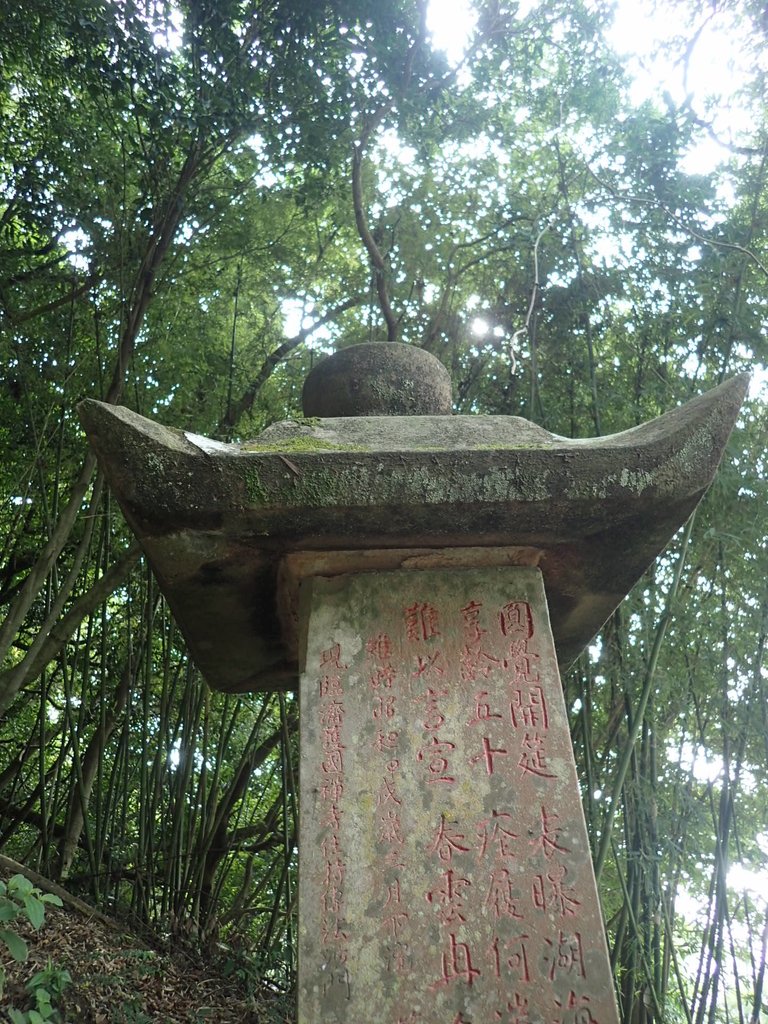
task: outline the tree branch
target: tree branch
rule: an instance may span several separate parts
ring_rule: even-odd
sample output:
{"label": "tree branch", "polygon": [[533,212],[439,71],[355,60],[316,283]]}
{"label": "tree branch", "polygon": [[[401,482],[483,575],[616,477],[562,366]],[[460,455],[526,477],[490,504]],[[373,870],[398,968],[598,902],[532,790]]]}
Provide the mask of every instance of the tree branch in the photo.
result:
{"label": "tree branch", "polygon": [[426,23],[427,3],[421,0],[419,7],[420,21],[418,33],[409,49],[399,89],[390,99],[380,105],[364,120],[359,139],[352,145],[352,191],[355,220],[358,232],[372,264],[379,305],[387,327],[387,342],[397,342],[399,330],[399,322],[393,311],[386,283],[386,265],[383,256],[369,227],[365,211],[362,187],[362,167],[365,151],[372,137],[396,103],[397,99],[402,97],[411,82],[416,55],[424,44],[427,32]]}
{"label": "tree branch", "polygon": [[633,203],[658,209],[671,219],[675,224],[694,239],[712,247],[741,253],[757,266],[764,275],[768,278],[768,268],[753,251],[742,245],[712,238],[702,234],[688,224],[679,216],[662,203],[654,198],[623,194],[617,189],[601,179],[590,166],[585,164],[587,171],[600,186],[613,196],[631,205]]}
{"label": "tree branch", "polygon": [[37,317],[53,311],[76,300],[85,294],[101,281],[101,274],[90,274],[81,284],[73,287],[63,296],[29,310],[19,313],[13,313],[6,307],[3,314],[12,326],[17,327]]}
{"label": "tree branch", "polygon": [[[352,169],[352,189],[355,219],[358,231],[374,269],[374,278],[379,304],[387,326],[387,342],[397,342],[398,323],[391,306],[386,283],[386,266],[382,255],[370,231],[363,205],[362,180],[363,141],[353,144]],[[383,107],[380,112],[383,116]]]}
{"label": "tree branch", "polygon": [[260,390],[280,363],[293,351],[309,338],[319,329],[326,324],[333,321],[337,316],[361,303],[362,298],[355,296],[333,307],[309,327],[301,329],[296,335],[282,343],[264,360],[256,375],[240,399],[232,404],[217,426],[216,433],[221,436],[228,436],[242,416],[251,411]]}
{"label": "tree branch", "polygon": [[141,549],[137,541],[133,543],[119,560],[112,565],[87,591],[77,598],[67,612],[60,618],[60,601],[56,601],[45,622],[45,628],[41,629],[23,659],[12,667],[0,673],[0,695],[10,690],[14,694],[29,681],[37,676],[47,664],[51,662],[68,641],[82,620],[122,584],[140,557]]}

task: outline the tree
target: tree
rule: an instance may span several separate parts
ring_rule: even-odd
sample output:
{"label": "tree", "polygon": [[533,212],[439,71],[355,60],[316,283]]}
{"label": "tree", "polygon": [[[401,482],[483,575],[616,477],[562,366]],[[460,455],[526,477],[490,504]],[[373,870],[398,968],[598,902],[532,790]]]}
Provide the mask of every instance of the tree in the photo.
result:
{"label": "tree", "polygon": [[[238,940],[275,976],[291,976],[295,857],[293,699],[229,698],[207,692],[95,468],[73,410],[83,396],[126,404],[161,421],[227,440],[246,436],[299,409],[300,384],[313,361],[330,349],[363,340],[402,340],[434,351],[453,372],[457,410],[523,415],[571,437],[614,432],[651,417],[747,365],[765,366],[766,191],[765,98],[758,64],[744,86],[753,115],[750,136],[730,141],[731,157],[712,175],[687,173],[682,159],[694,140],[719,129],[695,101],[630,103],[623,67],[605,42],[606,5],[553,1],[522,14],[513,2],[477,2],[477,28],[463,63],[454,67],[430,45],[423,2],[404,0],[47,3],[0,4],[0,342],[1,534],[0,804],[5,848],[95,895],[189,936]],[[757,400],[744,413],[715,486],[696,516],[564,681],[625,1019],[682,1015],[698,1022],[729,1012],[756,1019],[763,996],[765,902],[729,882],[729,862],[764,872],[765,687],[765,404]],[[681,0],[677,9],[694,23],[670,43],[684,57],[711,9]],[[759,4],[736,12],[764,37]],[[682,912],[684,897],[696,902],[699,921]],[[704,754],[721,774],[703,779]]]}

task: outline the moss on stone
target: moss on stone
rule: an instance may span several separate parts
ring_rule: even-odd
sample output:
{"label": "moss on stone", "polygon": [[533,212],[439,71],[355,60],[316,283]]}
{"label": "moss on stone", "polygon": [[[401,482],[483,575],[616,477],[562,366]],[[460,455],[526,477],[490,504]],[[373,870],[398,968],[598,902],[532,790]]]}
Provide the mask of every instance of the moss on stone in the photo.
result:
{"label": "moss on stone", "polygon": [[249,502],[256,505],[266,505],[268,496],[261,479],[258,469],[252,465],[246,467],[243,476],[246,495]]}
{"label": "moss on stone", "polygon": [[294,480],[293,498],[295,502],[298,497],[299,504],[314,507],[321,507],[328,504],[336,497],[336,487],[339,475],[327,469],[318,468],[309,473],[304,473],[301,477]]}
{"label": "moss on stone", "polygon": [[290,438],[284,438],[278,441],[261,443],[257,441],[248,442],[241,447],[242,452],[286,454],[290,453],[340,451],[368,451],[365,447],[332,442],[307,435],[301,435]]}
{"label": "moss on stone", "polygon": [[407,451],[412,452],[439,452],[447,454],[458,454],[477,451],[487,451],[494,452],[505,451],[514,452],[520,450],[552,450],[553,442],[518,443],[512,444],[501,444],[495,443],[475,443],[463,445],[448,452],[445,445],[422,445],[414,444]]}
{"label": "moss on stone", "polygon": [[[379,449],[366,445],[336,442],[307,435],[302,435],[289,438],[282,438],[278,441],[263,442],[253,441],[241,445],[241,452],[259,454],[276,454],[338,452],[353,452],[379,454]],[[489,451],[548,450],[552,448],[552,442],[535,442],[530,443],[500,444],[496,443],[472,444],[455,449],[455,453],[474,451]],[[427,444],[423,445],[413,444],[403,454],[438,452],[448,454],[444,444]],[[381,451],[387,453],[387,449]]]}

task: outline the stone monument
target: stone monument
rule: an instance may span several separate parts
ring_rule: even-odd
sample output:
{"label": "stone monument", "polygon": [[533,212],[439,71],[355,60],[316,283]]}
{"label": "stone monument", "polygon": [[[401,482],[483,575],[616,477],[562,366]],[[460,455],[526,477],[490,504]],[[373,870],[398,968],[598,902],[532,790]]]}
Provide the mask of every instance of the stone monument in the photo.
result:
{"label": "stone monument", "polygon": [[346,349],[317,366],[305,385],[305,420],[278,423],[247,444],[229,445],[157,425],[125,410],[89,401],[81,405],[82,422],[200,667],[213,687],[233,692],[294,688],[300,683],[300,848],[298,1020],[308,1024],[616,1024],[617,1010],[558,670],[571,663],[698,503],[712,479],[749,382],[744,374],[652,422],[610,437],[569,441],[517,417],[451,415],[449,375],[427,352],[390,343]]}

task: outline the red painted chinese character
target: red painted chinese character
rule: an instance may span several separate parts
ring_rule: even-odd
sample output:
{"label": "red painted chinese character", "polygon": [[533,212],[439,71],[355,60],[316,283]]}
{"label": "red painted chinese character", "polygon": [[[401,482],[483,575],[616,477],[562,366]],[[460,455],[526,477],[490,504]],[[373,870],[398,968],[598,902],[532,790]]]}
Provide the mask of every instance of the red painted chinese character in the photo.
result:
{"label": "red painted chinese character", "polygon": [[442,652],[438,650],[430,654],[418,654],[416,667],[412,674],[413,678],[418,678],[427,679],[435,677],[441,677],[445,675],[446,669],[444,658]]}
{"label": "red painted chinese character", "polygon": [[336,919],[321,925],[321,940],[323,945],[340,944],[346,944],[348,941],[348,934],[343,931],[338,920]]}
{"label": "red painted chinese character", "polygon": [[323,730],[322,741],[322,746],[324,751],[339,750],[345,749],[345,747],[341,742],[341,736],[340,727],[336,726]]}
{"label": "red painted chinese character", "polygon": [[494,756],[508,755],[508,750],[501,748],[492,748],[490,745],[490,737],[483,737],[482,742],[483,749],[481,753],[470,758],[470,764],[476,764],[484,759],[486,772],[489,776],[494,774]]}
{"label": "red painted chinese character", "polygon": [[337,676],[325,675],[320,679],[320,694],[321,698],[332,697],[338,697],[343,696],[343,691],[341,683],[341,678]]}
{"label": "red painted chinese character", "polygon": [[429,603],[417,602],[405,609],[406,634],[408,641],[424,641],[440,635],[437,610]]}
{"label": "red painted chinese character", "polygon": [[326,864],[323,884],[326,889],[335,885],[338,889],[342,889],[345,875],[346,866],[341,858],[336,858],[327,861]]}
{"label": "red painted chinese character", "polygon": [[383,731],[379,730],[374,744],[375,748],[381,752],[385,751],[395,749],[399,735],[397,731],[391,731],[385,734]]}
{"label": "red painted chinese character", "polygon": [[505,1014],[500,1011],[495,1011],[494,1020],[502,1022],[505,1024],[529,1024],[529,1018],[528,1013],[529,1003],[528,999],[523,997],[515,992],[513,1001],[508,1001]]}
{"label": "red painted chinese character", "polygon": [[382,924],[385,929],[389,931],[394,939],[398,938],[402,930],[409,920],[409,914],[401,910],[392,913],[383,920]]}
{"label": "red painted chinese character", "polygon": [[379,633],[378,635],[369,639],[366,643],[365,648],[367,653],[375,660],[381,662],[387,662],[391,658],[392,652],[392,647],[389,635],[384,633]]}
{"label": "red painted chinese character", "polygon": [[518,912],[517,901],[513,894],[513,884],[509,869],[503,868],[494,871],[491,876],[487,895],[484,904],[492,908],[495,918],[505,917],[523,919],[523,915]]}
{"label": "red painted chinese character", "polygon": [[401,903],[401,891],[399,878],[395,878],[392,882],[388,883],[387,890],[387,895],[384,906],[385,908],[390,905]]}
{"label": "red painted chinese character", "polygon": [[531,841],[531,845],[540,845],[545,857],[550,860],[556,851],[567,853],[571,851],[558,843],[562,829],[558,826],[559,816],[555,814],[548,814],[543,805],[540,809],[540,834]]}
{"label": "red painted chinese character", "polygon": [[512,822],[512,815],[506,812],[499,812],[494,809],[491,818],[481,821],[477,827],[477,835],[480,840],[480,847],[478,853],[478,860],[482,859],[489,850],[496,846],[495,854],[503,859],[514,856],[512,840],[518,839],[518,835],[503,826]]}
{"label": "red painted chinese character", "polygon": [[462,978],[469,986],[473,984],[475,978],[480,976],[481,971],[473,966],[469,945],[465,942],[458,942],[455,933],[449,933],[449,950],[442,953],[442,976],[431,988],[437,988],[450,982]]}
{"label": "red painted chinese character", "polygon": [[329,808],[327,817],[320,823],[320,827],[328,827],[332,829],[332,831],[336,832],[340,829],[341,819],[341,812],[336,804],[332,804]]}
{"label": "red painted chinese character", "polygon": [[343,780],[340,776],[336,775],[323,780],[320,793],[322,801],[327,802],[337,803],[341,800],[344,790],[344,784]]}
{"label": "red painted chinese character", "polygon": [[583,995],[577,996],[575,992],[571,990],[565,1002],[555,998],[556,1005],[564,1011],[557,1024],[597,1024],[596,1019],[592,1017],[589,1007],[590,997]]}
{"label": "red painted chinese character", "polygon": [[460,655],[461,677],[462,681],[473,682],[480,676],[487,679],[494,670],[502,666],[502,660],[482,650],[480,646],[465,644]]}
{"label": "red painted chinese character", "polygon": [[341,848],[337,834],[332,834],[324,838],[321,844],[321,850],[327,862],[339,860],[341,855]]}
{"label": "red painted chinese character", "polygon": [[462,913],[463,907],[463,890],[471,884],[468,879],[454,877],[453,869],[449,869],[442,875],[440,884],[426,894],[427,901],[438,906],[438,916],[442,924],[446,925],[460,923],[464,923],[466,919]]}
{"label": "red painted chinese character", "polygon": [[321,706],[320,711],[320,721],[323,726],[327,728],[334,727],[342,727],[345,710],[344,705],[342,701],[333,700]]}
{"label": "red painted chinese character", "polygon": [[556,775],[548,770],[547,758],[544,749],[544,739],[536,732],[526,732],[522,745],[522,752],[518,763],[524,773],[532,774],[545,778],[556,778]]}
{"label": "red painted chinese character", "polygon": [[499,621],[502,634],[506,636],[527,639],[533,635],[533,621],[530,606],[527,602],[510,602],[502,608],[499,614]]}
{"label": "red painted chinese character", "polygon": [[380,665],[375,668],[369,677],[369,684],[372,690],[376,690],[380,688],[391,689],[397,675],[391,665]]}
{"label": "red painted chinese character", "polygon": [[[403,974],[408,972],[412,966],[412,957],[408,943],[398,941],[392,946],[387,948],[387,970],[391,973]],[[408,1021],[416,1021],[417,1017],[413,1013]],[[403,1022],[403,1017],[398,1019]]]}
{"label": "red painted chinese character", "polygon": [[576,898],[574,887],[565,885],[564,881],[567,870],[564,865],[556,864],[547,875],[538,875],[534,877],[532,887],[532,895],[534,906],[541,910],[554,909],[562,916],[574,916],[577,908],[581,905],[581,901]]}
{"label": "red painted chinese character", "polygon": [[445,717],[439,709],[437,702],[439,698],[447,697],[448,693],[444,690],[439,691],[428,687],[426,692],[413,699],[425,702],[425,715],[422,725],[425,731],[438,731],[445,721]]}
{"label": "red painted chinese character", "polygon": [[376,799],[376,806],[380,807],[387,803],[394,803],[399,806],[403,803],[397,796],[394,787],[394,782],[392,778],[384,777]]}
{"label": "red painted chinese character", "polygon": [[526,691],[519,689],[514,690],[510,707],[511,721],[514,728],[520,727],[547,730],[549,725],[547,707],[542,687],[535,687]]}
{"label": "red painted chinese character", "polygon": [[[516,980],[523,982],[530,982],[531,978],[528,961],[527,943],[530,937],[528,934],[521,934],[504,943],[505,953],[511,954],[505,957],[505,969],[507,966]],[[500,949],[498,936],[494,936],[490,949],[495,979],[500,979],[502,975],[502,956]]]}
{"label": "red painted chinese character", "polygon": [[527,653],[527,640],[517,640],[510,643],[509,658],[504,660],[504,666],[513,673],[510,682],[514,683],[529,682],[538,682],[540,678],[538,670],[532,666],[539,662],[540,655]]}
{"label": "red painted chinese character", "polygon": [[480,626],[479,619],[482,603],[473,600],[460,610],[464,624],[464,637],[469,642],[475,642],[480,640],[487,631]]}
{"label": "red painted chinese character", "polygon": [[489,703],[483,699],[488,697],[488,691],[479,691],[475,696],[475,710],[474,717],[467,721],[467,725],[475,724],[489,721],[492,719],[498,719],[502,718],[501,714],[492,712]]}
{"label": "red painted chinese character", "polygon": [[332,749],[325,751],[326,757],[321,764],[321,770],[326,774],[341,774],[343,771],[343,753],[341,749]]}
{"label": "red painted chinese character", "polygon": [[375,700],[372,713],[375,720],[386,718],[392,718],[395,714],[396,700],[394,696],[383,697],[377,696]]}
{"label": "red painted chinese character", "polygon": [[560,977],[572,976],[586,978],[584,963],[581,937],[580,933],[566,933],[561,928],[557,940],[544,939],[546,943],[550,948],[549,952],[545,951],[544,958],[550,963],[548,972],[551,982]]}
{"label": "red painted chinese character", "polygon": [[341,663],[340,659],[341,655],[341,649],[339,644],[335,644],[330,648],[321,652],[320,657],[320,667],[331,666],[340,670],[346,669],[347,665]]}
{"label": "red painted chinese character", "polygon": [[343,893],[340,887],[330,884],[322,893],[323,906],[326,917],[338,917],[341,913],[343,902]]}
{"label": "red painted chinese character", "polygon": [[396,810],[389,810],[379,818],[379,822],[380,826],[378,838],[380,842],[390,845],[402,846],[404,842],[401,830],[401,823],[399,815]]}
{"label": "red painted chinese character", "polygon": [[438,828],[432,845],[428,848],[428,852],[437,854],[440,860],[446,863],[450,863],[454,853],[468,852],[471,847],[462,845],[465,841],[465,836],[453,827],[457,822],[446,821],[445,815],[441,815],[440,824]]}
{"label": "red painted chinese character", "polygon": [[427,780],[427,784],[444,783],[451,784],[455,782],[455,776],[446,774],[449,766],[449,762],[446,754],[452,752],[456,745],[449,741],[443,741],[433,734],[424,747],[420,748],[416,756],[419,762],[425,762],[430,776]]}
{"label": "red painted chinese character", "polygon": [[510,954],[506,959],[506,963],[510,970],[517,979],[522,982],[530,982],[531,978],[530,974],[527,951],[527,942],[530,937],[528,934],[522,934],[510,940],[505,943],[505,952]]}

